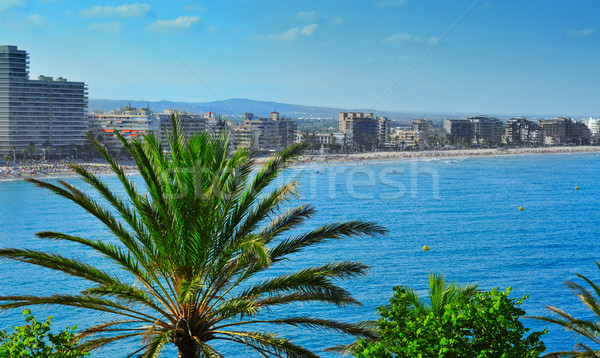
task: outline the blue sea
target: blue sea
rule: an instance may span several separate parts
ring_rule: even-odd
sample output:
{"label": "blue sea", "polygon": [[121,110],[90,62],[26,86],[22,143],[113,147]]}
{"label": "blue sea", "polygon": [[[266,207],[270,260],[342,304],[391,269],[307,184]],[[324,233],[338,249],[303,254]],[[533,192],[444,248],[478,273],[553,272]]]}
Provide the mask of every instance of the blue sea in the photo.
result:
{"label": "blue sea", "polygon": [[[530,315],[547,315],[546,304],[559,307],[578,317],[591,318],[589,314],[564,285],[564,281],[575,280],[578,272],[600,283],[600,273],[595,263],[600,257],[600,156],[596,154],[567,154],[406,160],[344,164],[318,164],[289,168],[281,180],[299,179],[301,194],[297,201],[289,204],[312,203],[318,212],[304,229],[332,222],[357,219],[377,222],[389,230],[388,236],[377,238],[353,238],[327,243],[298,254],[277,272],[335,260],[357,260],[372,266],[368,276],[343,284],[363,303],[363,307],[339,309],[317,305],[302,305],[272,313],[278,315],[312,315],[354,322],[376,318],[376,308],[387,303],[395,285],[409,285],[425,296],[430,272],[438,272],[459,283],[478,282],[483,289],[512,287],[511,298],[529,295],[522,307]],[[43,230],[56,230],[83,236],[112,240],[109,233],[91,217],[66,200],[24,182],[0,183],[0,246],[47,250],[105,265],[100,256],[76,245],[38,240],[33,234]],[[86,286],[84,282],[42,269],[7,261],[0,261],[0,295],[74,293]],[[75,324],[83,327],[103,319],[93,314],[60,307],[34,307],[33,312],[39,320],[53,314],[56,329]],[[548,352],[571,348],[577,341],[572,333],[536,320],[524,319],[525,325],[533,330],[550,329],[544,337]],[[297,342],[320,353],[323,348],[342,342],[339,338],[318,332],[280,329]],[[95,353],[94,357],[120,357],[135,349],[137,342],[128,342],[108,347]],[[23,324],[21,309],[0,312],[0,328]],[[252,356],[244,348],[227,352],[233,357]],[[104,177],[111,186],[118,187],[115,177]],[[164,357],[176,357],[175,349],[167,349]],[[73,183],[83,186],[81,180],[69,179]],[[329,353],[321,353],[325,357],[334,357]],[[430,251],[422,251],[425,244]]]}

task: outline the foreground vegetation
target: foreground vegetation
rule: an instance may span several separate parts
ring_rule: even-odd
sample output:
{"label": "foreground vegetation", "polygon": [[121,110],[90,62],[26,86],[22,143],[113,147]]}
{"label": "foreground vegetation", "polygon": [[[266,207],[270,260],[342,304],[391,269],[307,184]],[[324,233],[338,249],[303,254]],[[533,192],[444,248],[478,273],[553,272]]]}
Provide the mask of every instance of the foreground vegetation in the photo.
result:
{"label": "foreground vegetation", "polygon": [[79,346],[74,332],[77,327],[68,327],[64,330],[56,334],[50,333],[52,316],[51,316],[44,322],[38,322],[32,315],[30,310],[26,309],[22,312],[25,317],[26,325],[22,326],[13,327],[13,332],[10,333],[4,330],[0,330],[0,357],[7,358],[79,358],[87,356],[89,354],[86,350]]}
{"label": "foreground vegetation", "polygon": [[540,337],[546,332],[533,332],[525,336],[528,331],[519,319],[526,313],[519,308],[525,297],[517,300],[508,298],[510,289],[504,292],[495,289],[487,292],[479,292],[474,285],[464,286],[459,290],[455,284],[446,287],[441,276],[430,276],[430,304],[424,303],[412,289],[407,287],[394,287],[395,292],[390,305],[380,308],[381,319],[377,322],[378,338],[374,340],[360,340],[354,351],[356,358],[429,357],[510,357],[531,358],[538,357],[546,349]]}

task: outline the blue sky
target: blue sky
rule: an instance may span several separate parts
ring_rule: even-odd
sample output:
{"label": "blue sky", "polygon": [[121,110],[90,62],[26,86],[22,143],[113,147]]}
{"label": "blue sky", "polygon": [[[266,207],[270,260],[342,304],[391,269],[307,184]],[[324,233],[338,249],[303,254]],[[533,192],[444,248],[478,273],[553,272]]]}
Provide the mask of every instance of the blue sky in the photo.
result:
{"label": "blue sky", "polygon": [[257,0],[215,0],[211,1],[163,0],[110,1],[88,0],[0,0],[0,43],[16,45],[30,53],[32,78],[41,74],[87,82],[91,98],[191,101],[209,101],[232,98],[246,98],[298,104],[381,110],[500,114],[538,114],[600,117],[600,1],[454,0],[382,0],[378,1],[348,0],[293,1]]}

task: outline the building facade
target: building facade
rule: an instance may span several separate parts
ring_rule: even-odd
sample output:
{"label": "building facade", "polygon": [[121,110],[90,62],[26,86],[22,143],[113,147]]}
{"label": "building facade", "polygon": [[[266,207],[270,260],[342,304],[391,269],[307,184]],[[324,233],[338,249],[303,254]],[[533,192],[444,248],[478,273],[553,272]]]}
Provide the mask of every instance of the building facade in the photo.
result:
{"label": "building facade", "polygon": [[294,143],[296,138],[297,126],[297,122],[293,120],[281,117],[278,112],[271,112],[269,117],[255,117],[253,113],[248,112],[244,114],[244,123],[239,125],[232,126],[232,135],[235,147],[245,147],[252,150],[257,150],[267,152],[271,152],[281,150]]}
{"label": "building facade", "polygon": [[156,116],[153,112],[146,108],[137,109],[129,106],[124,107],[105,113],[95,113],[89,116],[89,125],[90,131],[95,138],[109,149],[116,150],[121,150],[123,147],[118,138],[114,132],[116,130],[126,139],[134,139],[141,138],[142,135],[151,134],[161,139],[161,130],[160,132],[161,116]]}
{"label": "building facade", "polygon": [[543,128],[534,122],[527,120],[523,116],[518,118],[513,118],[507,121],[503,138],[503,143],[514,145],[543,145],[545,142],[545,132]]}
{"label": "building facade", "polygon": [[128,106],[104,113],[102,112],[89,115],[89,124],[90,132],[105,145],[112,149],[119,150],[123,147],[114,133],[115,128],[127,139],[141,138],[144,134],[151,134],[158,138],[161,142],[164,150],[169,151],[166,131],[172,134],[171,116],[176,114],[178,116],[183,135],[187,138],[197,133],[207,132],[211,134],[217,132],[217,121],[211,121],[207,116],[194,113],[183,112],[179,112],[175,110],[166,110],[162,112],[154,112],[147,108],[136,108]]}
{"label": "building facade", "polygon": [[470,141],[475,144],[483,144],[492,143],[496,144],[500,143],[504,130],[504,126],[502,121],[496,118],[483,116],[467,117],[471,125],[471,131],[472,137]]}
{"label": "building facade", "polygon": [[339,112],[339,131],[347,134],[347,136],[352,138],[354,145],[366,147],[382,146],[389,142],[389,122],[386,117],[378,116],[374,116],[373,113],[349,112]]}
{"label": "building facade", "polygon": [[21,151],[32,147],[45,148],[49,147],[53,149],[75,145],[83,145],[88,143],[86,133],[88,129],[87,114],[87,85],[82,82],[73,82],[61,77],[56,78],[44,76],[39,76],[37,80],[30,80],[29,75],[29,55],[26,51],[20,50],[15,46],[0,46],[0,154],[7,154],[11,151]]}
{"label": "building facade", "polygon": [[557,119],[539,120],[538,123],[545,131],[546,135],[546,144],[552,145],[567,144],[576,144],[580,145],[589,143],[591,138],[591,131],[585,123],[576,122],[570,118],[555,118]]}
{"label": "building facade", "polygon": [[470,143],[473,136],[472,131],[472,127],[470,121],[465,119],[445,119],[443,125],[445,134],[447,139],[451,142],[456,143],[462,141],[466,143]]}
{"label": "building facade", "polygon": [[457,119],[444,119],[444,129],[447,137],[450,141],[455,143],[462,142],[468,144],[481,144],[500,143],[504,131],[504,127],[502,121],[496,118],[483,116],[472,117]]}

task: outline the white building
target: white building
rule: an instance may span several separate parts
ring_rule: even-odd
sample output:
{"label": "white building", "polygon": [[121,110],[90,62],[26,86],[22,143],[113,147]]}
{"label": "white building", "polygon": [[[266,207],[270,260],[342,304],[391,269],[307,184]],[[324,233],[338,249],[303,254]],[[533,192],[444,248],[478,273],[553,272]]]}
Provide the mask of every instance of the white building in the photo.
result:
{"label": "white building", "polygon": [[600,132],[600,118],[594,118],[590,117],[589,119],[584,121],[584,124],[590,129],[591,135],[591,136],[596,137],[597,137],[599,132]]}

